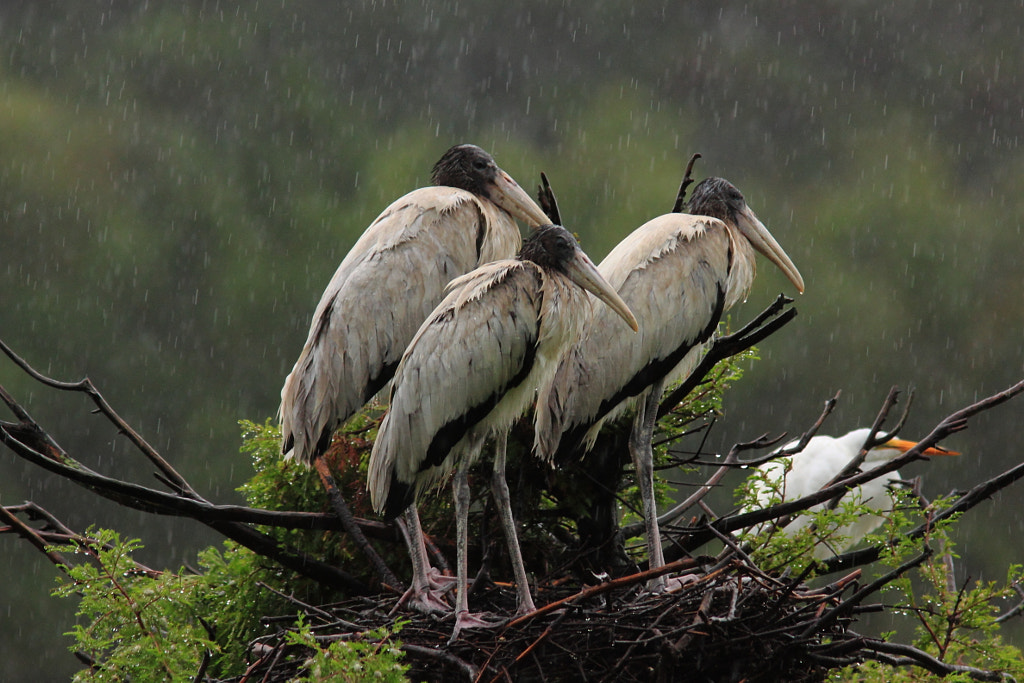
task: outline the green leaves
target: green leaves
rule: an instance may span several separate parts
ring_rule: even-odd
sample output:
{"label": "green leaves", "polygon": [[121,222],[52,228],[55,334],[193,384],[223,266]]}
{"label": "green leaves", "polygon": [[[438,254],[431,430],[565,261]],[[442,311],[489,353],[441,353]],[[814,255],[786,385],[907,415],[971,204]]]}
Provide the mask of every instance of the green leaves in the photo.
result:
{"label": "green leaves", "polygon": [[362,633],[360,638],[351,640],[318,638],[310,627],[300,618],[298,628],[288,634],[288,643],[308,648],[313,653],[306,663],[308,671],[306,676],[296,679],[295,683],[327,683],[335,681],[350,681],[373,680],[388,683],[399,683],[407,680],[404,674],[408,667],[400,662],[403,654],[393,636],[400,631],[402,623],[398,622],[390,629],[383,628]]}
{"label": "green leaves", "polygon": [[76,640],[70,649],[81,653],[93,663],[92,667],[79,673],[74,680],[143,682],[180,680],[189,672],[194,675],[203,660],[220,650],[205,626],[196,588],[201,578],[182,574],[150,572],[139,567],[131,556],[143,547],[137,539],[122,540],[113,530],[97,530],[84,545],[69,545],[58,548],[59,552],[88,556],[92,561],[66,567],[67,576],[53,592],[57,597],[80,596],[78,616],[84,620],[68,633]]}

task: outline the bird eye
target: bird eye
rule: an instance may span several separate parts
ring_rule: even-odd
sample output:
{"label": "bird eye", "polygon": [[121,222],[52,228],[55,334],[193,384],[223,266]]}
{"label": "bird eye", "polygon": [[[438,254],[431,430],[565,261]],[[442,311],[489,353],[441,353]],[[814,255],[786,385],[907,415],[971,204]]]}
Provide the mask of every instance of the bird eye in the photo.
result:
{"label": "bird eye", "polygon": [[473,162],[473,166],[475,170],[481,171],[485,170],[488,166],[487,161],[482,159],[478,159]]}

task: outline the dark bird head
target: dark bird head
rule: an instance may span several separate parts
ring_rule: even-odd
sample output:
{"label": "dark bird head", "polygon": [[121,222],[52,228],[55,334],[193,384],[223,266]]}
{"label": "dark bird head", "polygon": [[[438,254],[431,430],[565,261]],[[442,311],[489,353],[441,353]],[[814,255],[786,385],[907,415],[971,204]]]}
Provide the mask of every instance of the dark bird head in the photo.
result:
{"label": "dark bird head", "polygon": [[737,224],[739,214],[745,211],[749,211],[742,194],[735,186],[723,178],[714,177],[705,179],[696,185],[687,204],[687,213],[694,215],[710,216],[732,224]]}
{"label": "dark bird head", "polygon": [[479,147],[471,144],[452,146],[435,164],[432,171],[432,181],[434,185],[458,188],[489,200],[510,214],[532,226],[537,226],[549,222],[548,217],[527,193],[505,172],[498,166],[491,155]]}
{"label": "dark bird head", "polygon": [[603,277],[591,260],[582,250],[573,236],[561,226],[548,224],[540,226],[523,244],[519,256],[520,260],[533,262],[546,271],[559,273],[567,277],[579,286],[591,292],[614,310],[634,331],[638,331],[638,324],[633,314],[623,300]]}
{"label": "dark bird head", "polygon": [[737,229],[755,249],[776,264],[801,294],[804,290],[804,281],[795,265],[775,239],[747,205],[741,192],[727,180],[718,177],[705,179],[696,185],[687,204],[687,213],[716,218]]}

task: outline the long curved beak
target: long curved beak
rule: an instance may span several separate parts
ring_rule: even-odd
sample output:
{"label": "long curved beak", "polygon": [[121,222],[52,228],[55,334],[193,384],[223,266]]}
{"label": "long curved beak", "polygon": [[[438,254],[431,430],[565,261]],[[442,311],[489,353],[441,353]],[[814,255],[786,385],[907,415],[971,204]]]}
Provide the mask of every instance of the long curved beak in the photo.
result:
{"label": "long curved beak", "polygon": [[[892,448],[905,452],[916,446],[917,442],[895,438],[883,444],[883,447]],[[930,447],[921,452],[925,455],[956,456],[961,454],[959,452],[951,451],[939,448]]]}
{"label": "long curved beak", "polygon": [[631,327],[634,332],[638,331],[638,324],[634,315],[627,305],[600,273],[589,257],[581,250],[577,248],[575,256],[567,263],[567,273],[571,280],[581,287],[592,293],[600,299],[614,311]]}
{"label": "long curved beak", "polygon": [[749,207],[744,207],[743,211],[738,214],[738,228],[756,250],[773,262],[786,276],[794,285],[800,293],[804,293],[804,281],[795,265],[772,235]]}
{"label": "long curved beak", "polygon": [[519,186],[511,176],[499,169],[497,178],[491,187],[489,197],[492,201],[510,214],[533,227],[549,224],[550,220],[533,198]]}

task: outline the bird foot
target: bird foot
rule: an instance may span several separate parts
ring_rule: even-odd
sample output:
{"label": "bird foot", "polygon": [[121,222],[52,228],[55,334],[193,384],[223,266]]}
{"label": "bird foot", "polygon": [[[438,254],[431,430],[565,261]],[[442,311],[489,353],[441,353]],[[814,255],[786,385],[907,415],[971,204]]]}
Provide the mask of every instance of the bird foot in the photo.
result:
{"label": "bird foot", "polygon": [[454,629],[448,643],[451,644],[456,640],[463,629],[472,629],[495,628],[507,623],[507,619],[489,619],[487,615],[480,613],[475,614],[467,611],[462,611],[456,615],[456,621]]}
{"label": "bird foot", "polygon": [[679,591],[689,584],[696,582],[698,580],[697,576],[690,574],[680,576],[667,578],[665,583],[664,592],[670,593]]}
{"label": "bird foot", "polygon": [[518,600],[517,608],[512,618],[517,618],[537,611],[535,604],[528,595],[526,600]]}
{"label": "bird foot", "polygon": [[647,587],[647,591],[652,594],[658,595],[667,591],[667,582],[665,576],[662,575],[648,581]]}
{"label": "bird foot", "polygon": [[447,614],[451,612],[451,605],[443,598],[450,589],[449,587],[438,590],[433,587],[418,587],[412,586],[405,592],[392,611],[392,615],[404,606],[424,614]]}
{"label": "bird foot", "polygon": [[449,575],[443,573],[435,567],[430,567],[427,573],[427,581],[429,588],[442,594],[448,593],[456,587],[457,583],[457,577]]}

